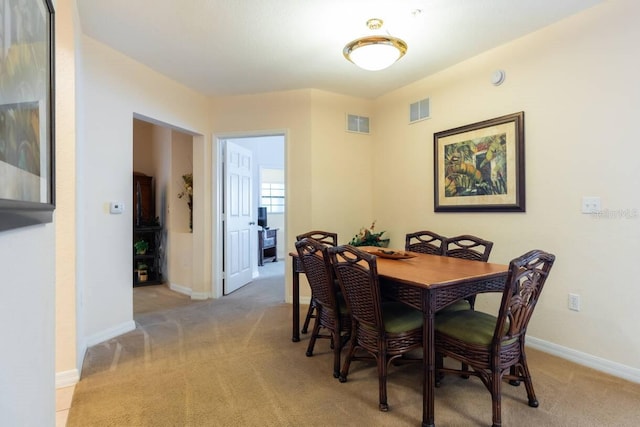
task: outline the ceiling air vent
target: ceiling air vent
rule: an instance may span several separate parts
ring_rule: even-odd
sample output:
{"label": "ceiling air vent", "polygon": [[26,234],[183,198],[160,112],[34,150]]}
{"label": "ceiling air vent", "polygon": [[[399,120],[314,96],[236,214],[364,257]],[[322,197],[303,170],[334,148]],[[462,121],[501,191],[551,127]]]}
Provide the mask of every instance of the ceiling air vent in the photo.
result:
{"label": "ceiling air vent", "polygon": [[347,131],[365,134],[369,134],[369,117],[365,117],[349,114],[347,116]]}
{"label": "ceiling air vent", "polygon": [[430,118],[430,101],[429,97],[414,103],[410,104],[410,123],[412,123],[426,119]]}

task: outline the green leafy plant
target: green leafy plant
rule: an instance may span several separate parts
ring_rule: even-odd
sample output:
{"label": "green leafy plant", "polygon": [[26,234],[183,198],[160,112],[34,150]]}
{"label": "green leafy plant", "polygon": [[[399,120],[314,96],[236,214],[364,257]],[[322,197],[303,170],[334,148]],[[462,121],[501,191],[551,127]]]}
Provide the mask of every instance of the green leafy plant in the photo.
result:
{"label": "green leafy plant", "polygon": [[140,262],[137,266],[138,282],[146,282],[148,279],[148,266],[146,263]]}
{"label": "green leafy plant", "polygon": [[138,239],[134,244],[134,248],[136,252],[136,254],[144,254],[149,248],[149,243],[142,239]]}
{"label": "green leafy plant", "polygon": [[193,224],[193,215],[192,211],[193,205],[193,174],[189,173],[189,174],[182,175],[183,181],[183,190],[178,194],[178,198],[186,198],[189,210],[189,229],[192,230]]}
{"label": "green leafy plant", "polygon": [[361,228],[360,232],[356,235],[353,238],[349,243],[350,245],[355,246],[370,246],[385,247],[389,244],[389,239],[383,239],[382,236],[386,231],[375,232],[375,225],[376,221],[374,220],[369,228]]}

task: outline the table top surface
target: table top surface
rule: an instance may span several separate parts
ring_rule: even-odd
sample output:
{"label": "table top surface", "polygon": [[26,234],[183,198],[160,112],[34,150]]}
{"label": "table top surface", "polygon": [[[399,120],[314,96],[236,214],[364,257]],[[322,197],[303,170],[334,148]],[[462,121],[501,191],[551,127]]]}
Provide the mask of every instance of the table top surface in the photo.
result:
{"label": "table top surface", "polygon": [[508,269],[508,265],[497,264],[436,255],[422,254],[416,253],[415,258],[401,259],[390,259],[377,257],[377,269],[380,276],[416,286],[427,287],[434,287],[449,286],[479,279],[506,276]]}
{"label": "table top surface", "polygon": [[[429,254],[414,253],[416,257],[404,259],[392,259],[377,257],[377,267],[379,275],[390,279],[415,286],[432,288],[453,285],[486,278],[501,277],[506,277],[508,270],[508,265],[483,262]],[[380,250],[378,247],[358,247],[363,251],[367,252]],[[295,258],[297,254],[291,253]]]}

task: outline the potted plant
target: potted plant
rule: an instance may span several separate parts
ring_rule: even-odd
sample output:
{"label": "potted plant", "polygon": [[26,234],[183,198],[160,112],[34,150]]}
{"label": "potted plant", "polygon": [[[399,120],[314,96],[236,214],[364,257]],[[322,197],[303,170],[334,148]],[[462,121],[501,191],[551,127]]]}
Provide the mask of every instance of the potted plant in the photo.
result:
{"label": "potted plant", "polygon": [[138,263],[137,269],[138,277],[138,281],[140,282],[144,282],[148,280],[148,265],[144,263]]}
{"label": "potted plant", "polygon": [[149,243],[143,239],[139,239],[134,243],[134,247],[136,254],[141,255],[145,254],[149,247]]}
{"label": "potted plant", "polygon": [[390,239],[383,239],[382,236],[386,231],[375,232],[375,225],[376,221],[374,220],[370,227],[371,228],[361,228],[359,234],[355,235],[349,244],[353,246],[368,246],[387,247]]}
{"label": "potted plant", "polygon": [[186,197],[189,210],[189,229],[191,233],[193,230],[193,214],[192,210],[193,206],[193,173],[189,173],[182,176],[183,180],[183,190],[178,194],[178,198]]}

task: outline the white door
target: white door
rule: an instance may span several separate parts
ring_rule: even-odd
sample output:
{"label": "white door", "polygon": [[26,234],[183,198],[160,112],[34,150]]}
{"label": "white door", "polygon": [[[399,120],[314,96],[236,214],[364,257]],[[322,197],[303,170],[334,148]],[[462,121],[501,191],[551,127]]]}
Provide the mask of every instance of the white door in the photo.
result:
{"label": "white door", "polygon": [[252,278],[251,257],[251,238],[255,230],[253,219],[253,210],[251,202],[253,163],[252,152],[227,140],[225,148],[225,194],[224,199],[225,207],[224,274],[223,294],[227,295],[250,282]]}

